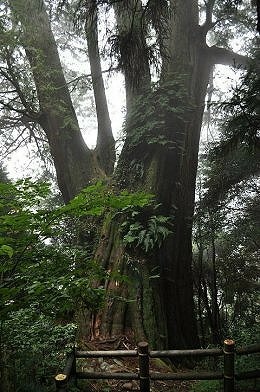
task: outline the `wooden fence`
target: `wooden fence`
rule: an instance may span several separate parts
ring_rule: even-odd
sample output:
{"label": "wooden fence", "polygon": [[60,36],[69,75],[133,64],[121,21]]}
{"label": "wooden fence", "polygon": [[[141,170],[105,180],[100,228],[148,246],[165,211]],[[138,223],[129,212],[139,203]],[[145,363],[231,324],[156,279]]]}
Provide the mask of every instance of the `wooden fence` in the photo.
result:
{"label": "wooden fence", "polygon": [[[260,344],[257,344],[245,347],[235,348],[235,344],[233,340],[224,340],[223,350],[218,348],[210,349],[178,350],[153,351],[149,351],[148,343],[144,342],[139,342],[137,350],[96,351],[78,351],[74,350],[68,358],[67,363],[62,374],[58,374],[55,378],[57,392],[63,392],[67,391],[69,381],[74,380],[75,382],[79,379],[94,379],[139,380],[140,392],[150,392],[150,380],[223,380],[223,392],[235,392],[235,381],[250,379],[255,379],[260,377],[260,369],[252,370],[241,373],[235,373],[235,355],[246,355],[260,352]],[[193,371],[177,373],[160,373],[150,372],[149,358],[172,358],[193,357],[197,358],[206,357],[219,357],[224,356],[224,367],[223,371],[206,372],[193,372]],[[139,373],[90,372],[78,372],[76,368],[76,358],[99,358],[101,357],[120,358],[133,357],[138,358]]]}

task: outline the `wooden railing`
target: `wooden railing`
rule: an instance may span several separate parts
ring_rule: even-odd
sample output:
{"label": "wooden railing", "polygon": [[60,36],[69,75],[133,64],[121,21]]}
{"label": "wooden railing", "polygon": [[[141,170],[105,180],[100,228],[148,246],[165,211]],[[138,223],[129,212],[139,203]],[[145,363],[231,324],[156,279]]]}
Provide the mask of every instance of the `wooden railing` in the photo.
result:
{"label": "wooden railing", "polygon": [[[63,392],[67,391],[69,381],[74,379],[75,383],[79,379],[94,379],[139,380],[140,392],[150,392],[150,381],[159,380],[223,380],[223,392],[235,392],[235,380],[255,379],[260,377],[260,369],[252,370],[246,372],[235,374],[235,355],[239,355],[251,354],[260,352],[260,344],[257,344],[245,347],[235,348],[235,344],[233,340],[224,340],[223,350],[218,348],[210,349],[178,350],[153,351],[149,351],[148,343],[144,342],[139,342],[137,350],[96,351],[73,351],[68,358],[66,365],[63,372],[55,377],[56,387],[56,392]],[[206,356],[211,357],[224,357],[224,367],[223,371],[206,372],[193,372],[193,371],[177,373],[160,373],[150,372],[149,358],[171,358],[194,357],[198,358]],[[87,372],[77,372],[76,367],[76,358],[99,358],[101,357],[108,357],[112,358],[119,357],[123,358],[130,357],[134,357],[138,358],[139,368],[139,373]]]}

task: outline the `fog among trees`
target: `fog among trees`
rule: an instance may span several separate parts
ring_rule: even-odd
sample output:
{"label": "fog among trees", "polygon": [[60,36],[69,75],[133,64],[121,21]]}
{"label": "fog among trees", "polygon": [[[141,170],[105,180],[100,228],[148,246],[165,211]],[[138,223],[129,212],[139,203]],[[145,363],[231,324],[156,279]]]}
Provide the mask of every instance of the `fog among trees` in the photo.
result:
{"label": "fog among trees", "polygon": [[[146,340],[155,349],[181,349],[220,344],[226,336],[240,337],[252,343],[257,321],[256,299],[259,217],[259,65],[257,19],[259,8],[253,1],[135,0],[74,0],[54,1],[32,0],[2,0],[0,7],[0,142],[2,147],[1,176],[1,219],[0,230],[2,342],[3,362],[13,357],[3,341],[11,342],[12,323],[21,323],[29,341],[33,344],[32,325],[38,325],[39,336],[43,336],[45,316],[58,352],[69,340],[73,341],[76,328],[78,339],[106,339],[117,336],[131,336],[135,341]],[[5,168],[10,154],[25,145],[37,151],[38,157],[55,170],[55,178],[45,169],[37,181],[22,178],[17,183],[12,182]],[[121,141],[112,128],[108,102],[106,80],[123,74],[125,94],[125,113]],[[97,125],[96,147],[91,149],[86,142],[89,133],[82,135],[77,114],[84,118],[91,135],[93,123],[80,104],[90,94],[93,100]],[[233,69],[232,90],[221,96],[216,86],[221,83],[215,70],[218,63]],[[86,61],[86,68],[72,71],[60,57],[66,50]],[[210,127],[214,140],[199,147],[202,127]],[[2,378],[10,385],[8,372],[3,370]],[[14,335],[19,341],[21,332],[15,331]],[[51,344],[46,350],[51,353]]]}

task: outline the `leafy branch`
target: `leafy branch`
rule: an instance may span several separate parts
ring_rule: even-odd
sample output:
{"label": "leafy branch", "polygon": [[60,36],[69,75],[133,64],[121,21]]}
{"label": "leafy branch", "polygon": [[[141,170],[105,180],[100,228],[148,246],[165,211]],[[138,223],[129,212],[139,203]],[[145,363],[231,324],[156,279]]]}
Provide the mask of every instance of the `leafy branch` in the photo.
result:
{"label": "leafy branch", "polygon": [[[145,216],[145,211],[132,208],[126,214],[126,219],[121,226],[121,230],[123,234],[123,243],[131,249],[136,248],[140,249],[143,252],[148,253],[156,248],[160,248],[162,245],[164,240],[172,233],[171,228],[172,224],[171,222],[171,218],[159,214],[155,215]],[[159,206],[155,206],[155,210],[156,208]]]}

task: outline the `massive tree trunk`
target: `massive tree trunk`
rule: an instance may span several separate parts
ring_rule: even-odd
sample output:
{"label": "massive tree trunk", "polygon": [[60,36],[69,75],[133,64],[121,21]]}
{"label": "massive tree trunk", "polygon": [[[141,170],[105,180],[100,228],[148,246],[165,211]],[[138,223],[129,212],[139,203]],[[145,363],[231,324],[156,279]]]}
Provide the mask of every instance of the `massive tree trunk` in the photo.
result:
{"label": "massive tree trunk", "polygon": [[[190,2],[175,2],[171,23],[172,29],[168,38],[170,58],[165,59],[161,85],[164,86],[170,98],[164,97],[162,87],[158,100],[163,98],[168,105],[160,107],[164,112],[164,128],[159,136],[149,130],[140,139],[138,143],[133,143],[136,131],[129,120],[127,138],[117,167],[117,178],[120,186],[135,190],[142,189],[155,194],[158,202],[161,203],[161,213],[172,218],[173,232],[160,249],[155,249],[149,256],[140,258],[135,254],[130,264],[126,259],[121,271],[131,276],[136,291],[130,290],[136,301],[127,306],[132,308],[132,327],[143,332],[156,347],[194,347],[198,345],[193,300],[191,261],[192,256],[191,245],[191,236],[195,186],[200,129],[206,90],[211,64],[201,55],[202,47],[198,30],[198,18],[196,12],[190,12]],[[113,333],[118,332],[125,326],[125,309],[122,302],[115,309],[109,308],[104,313],[106,329]],[[157,102],[146,102],[153,106],[155,115]],[[160,145],[160,136],[164,136],[165,144]],[[155,144],[149,144],[152,135],[155,139]],[[154,270],[159,278],[151,279]],[[113,246],[110,257],[114,262]],[[141,94],[140,89],[134,97]],[[129,164],[133,171],[129,173]],[[139,168],[140,172],[136,172],[134,168]],[[116,313],[116,320],[112,317]]]}
{"label": "massive tree trunk", "polygon": [[67,202],[71,199],[85,186],[94,178],[103,175],[102,171],[98,166],[93,153],[86,145],[81,134],[76,115],[72,103],[69,91],[60,61],[56,43],[51,29],[49,19],[44,4],[42,0],[10,0],[10,4],[14,12],[14,14],[21,23],[23,29],[22,40],[31,68],[37,92],[39,104],[39,113],[37,117],[33,116],[32,120],[38,122],[44,130],[48,140],[57,175],[57,181],[65,202]]}
{"label": "massive tree trunk", "polygon": [[[128,109],[126,141],[119,160],[115,176],[118,187],[133,190],[144,190],[155,194],[157,201],[161,206],[159,212],[171,218],[173,232],[160,248],[155,247],[147,256],[137,251],[127,254],[120,241],[117,222],[105,227],[96,257],[110,270],[127,274],[131,278],[128,288],[115,282],[107,282],[108,286],[116,298],[107,305],[100,316],[98,333],[111,334],[124,333],[130,326],[139,338],[147,337],[154,347],[195,347],[199,344],[194,311],[192,273],[192,225],[200,133],[206,90],[212,66],[217,62],[234,64],[234,60],[244,63],[244,59],[231,52],[216,48],[209,48],[206,43],[206,34],[211,25],[213,1],[209,2],[206,23],[199,27],[197,1],[185,0],[171,2],[168,36],[164,43],[168,50],[162,66],[161,85],[156,95],[151,93],[151,100],[147,99],[147,72],[143,72],[137,87],[134,72],[128,68],[131,59],[125,55],[125,51],[121,49],[121,63],[125,74]],[[154,116],[147,115],[147,123],[156,121],[156,116],[163,114],[164,128],[159,130],[148,124],[143,132],[142,127],[137,127],[138,120],[130,118],[137,116],[140,100],[146,100]],[[119,32],[123,31],[124,36],[131,35],[138,23],[131,23],[132,18],[128,16],[129,24],[125,23],[126,18],[119,2],[117,10]],[[138,21],[138,8],[128,1],[127,13],[132,9]],[[140,57],[140,45],[135,52],[132,47],[132,55],[138,64]],[[124,296],[131,302],[123,302]]]}
{"label": "massive tree trunk", "polygon": [[[93,334],[111,335],[125,333],[130,327],[138,338],[148,338],[154,347],[184,348],[198,346],[198,340],[194,310],[191,266],[192,256],[191,242],[195,187],[200,133],[205,96],[211,68],[215,62],[225,62],[232,65],[235,60],[244,60],[231,52],[214,47],[209,48],[206,43],[206,33],[212,26],[212,9],[215,1],[209,0],[207,4],[206,21],[201,27],[198,23],[198,2],[194,0],[171,0],[170,5],[167,33],[160,41],[167,49],[163,58],[160,85],[155,91],[150,84],[149,53],[143,21],[142,1],[116,2],[115,8],[119,35],[118,44],[120,55],[119,63],[125,75],[127,110],[126,139],[114,177],[114,184],[118,189],[141,190],[154,193],[159,207],[158,211],[145,210],[141,219],[149,220],[149,215],[160,214],[169,217],[172,232],[160,247],[156,245],[146,253],[140,248],[128,249],[122,244],[121,219],[106,217],[95,256],[106,269],[129,277],[128,284],[112,279],[105,283],[111,296],[101,313],[94,318]],[[56,47],[42,2],[38,0],[10,1],[24,28],[24,43],[36,86],[41,111],[39,121],[46,133],[56,168],[59,185],[66,201],[73,197],[89,180],[103,172],[110,173],[106,157],[102,163],[99,157],[105,146],[98,141],[97,147],[99,162],[83,142],[62,71]],[[93,80],[98,116],[102,116],[97,102],[104,104],[103,85],[94,84],[95,73],[101,74],[97,46],[96,23],[89,37],[89,50],[92,60]],[[110,131],[106,142],[110,146],[112,139]],[[108,122],[108,114],[106,108],[104,124]],[[25,17],[27,11],[31,18]]]}

